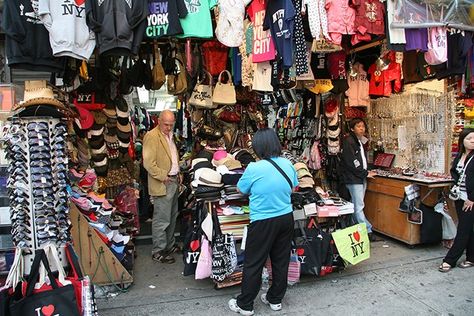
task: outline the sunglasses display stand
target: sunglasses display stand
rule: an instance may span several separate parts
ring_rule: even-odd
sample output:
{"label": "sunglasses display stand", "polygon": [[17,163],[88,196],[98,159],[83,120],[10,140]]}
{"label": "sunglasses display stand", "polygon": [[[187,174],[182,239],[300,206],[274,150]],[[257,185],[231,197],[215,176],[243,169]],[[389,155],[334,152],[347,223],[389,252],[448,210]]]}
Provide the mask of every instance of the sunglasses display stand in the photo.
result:
{"label": "sunglasses display stand", "polygon": [[25,267],[25,272],[29,273],[34,257],[35,250],[50,244],[58,246],[59,257],[63,264],[67,265],[66,254],[64,250],[65,243],[70,241],[70,225],[67,186],[67,160],[66,145],[67,129],[65,124],[59,120],[46,117],[36,117],[31,119],[12,119],[6,139],[7,149],[7,157],[9,161],[9,177],[7,185],[10,196],[10,215],[12,223],[12,238],[14,245],[24,249]]}

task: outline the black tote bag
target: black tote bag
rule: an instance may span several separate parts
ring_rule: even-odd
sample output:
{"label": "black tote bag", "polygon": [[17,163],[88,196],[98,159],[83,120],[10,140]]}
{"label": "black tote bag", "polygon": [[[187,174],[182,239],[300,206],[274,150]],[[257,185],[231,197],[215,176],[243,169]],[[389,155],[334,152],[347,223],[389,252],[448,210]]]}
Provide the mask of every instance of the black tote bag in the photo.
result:
{"label": "black tote bag", "polygon": [[[33,316],[43,315],[47,316],[58,315],[79,316],[74,289],[71,284],[64,286],[59,286],[52,272],[43,249],[38,249],[35,253],[35,258],[27,282],[26,296],[18,300],[11,299],[10,304],[10,315]],[[42,292],[33,294],[35,284],[38,280],[39,274],[39,268],[42,261],[51,283],[52,289]]]}
{"label": "black tote bag", "polygon": [[183,275],[186,276],[193,275],[195,272],[201,249],[201,243],[202,231],[200,227],[201,223],[202,203],[196,207],[196,217],[194,222],[192,226],[190,226],[185,236],[184,241],[183,258],[184,268]]}

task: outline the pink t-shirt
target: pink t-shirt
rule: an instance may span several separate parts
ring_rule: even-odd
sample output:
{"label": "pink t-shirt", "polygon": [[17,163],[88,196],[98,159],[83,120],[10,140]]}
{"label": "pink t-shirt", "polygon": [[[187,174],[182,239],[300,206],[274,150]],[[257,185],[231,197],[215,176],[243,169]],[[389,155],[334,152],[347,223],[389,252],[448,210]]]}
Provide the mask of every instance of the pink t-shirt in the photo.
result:
{"label": "pink t-shirt", "polygon": [[248,8],[247,12],[254,26],[253,31],[254,36],[253,38],[252,57],[252,61],[255,63],[273,60],[276,54],[274,43],[269,30],[265,31],[263,29],[263,22],[265,17],[266,5],[266,0],[254,0]]}

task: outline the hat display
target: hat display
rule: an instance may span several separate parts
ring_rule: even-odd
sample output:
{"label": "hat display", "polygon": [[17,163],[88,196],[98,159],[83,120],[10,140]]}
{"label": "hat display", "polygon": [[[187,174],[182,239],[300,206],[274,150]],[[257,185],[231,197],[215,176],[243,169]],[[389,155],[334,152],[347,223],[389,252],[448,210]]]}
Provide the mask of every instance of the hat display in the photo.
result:
{"label": "hat display", "polygon": [[86,93],[79,93],[76,98],[73,99],[73,103],[76,107],[78,105],[89,110],[101,110],[107,105],[104,103],[96,103],[95,98],[95,92],[90,92]]}
{"label": "hat display", "polygon": [[306,164],[299,162],[297,163],[295,163],[294,166],[297,172],[298,178],[300,179],[303,177],[311,177],[312,179],[312,175],[309,170]]}
{"label": "hat display", "polygon": [[212,163],[207,160],[198,162],[194,165],[193,170],[195,172],[199,169],[204,168],[208,168],[212,169],[213,165],[212,167]]}
{"label": "hat display", "polygon": [[234,153],[233,155],[234,159],[238,160],[242,165],[242,166],[246,166],[251,162],[255,162],[255,160],[251,153],[248,151],[244,149],[240,149],[240,150]]}
{"label": "hat display", "polygon": [[107,117],[103,112],[99,111],[92,111],[92,116],[93,114],[95,123],[102,125],[104,125],[107,121]]}
{"label": "hat display", "polygon": [[303,177],[299,179],[299,184],[297,185],[301,188],[311,188],[313,187],[315,183],[312,177],[308,176],[303,176]]}
{"label": "hat display", "polygon": [[338,103],[336,99],[329,99],[324,105],[325,113],[326,117],[331,118],[335,116],[337,114],[339,107]]}
{"label": "hat display", "polygon": [[116,134],[118,138],[118,140],[122,141],[123,142],[128,142],[130,139],[130,132],[124,132],[120,130],[117,129],[117,133]]}
{"label": "hat display", "polygon": [[32,80],[30,81],[25,81],[24,100],[14,106],[13,106],[12,110],[16,110],[21,107],[25,107],[33,105],[51,105],[56,107],[60,109],[67,110],[63,103],[58,100],[54,98],[54,93],[51,87],[48,87],[46,80]]}
{"label": "hat display", "polygon": [[200,168],[195,171],[194,179],[191,184],[195,187],[200,186],[221,187],[223,186],[222,180],[222,176],[216,171],[210,168]]}
{"label": "hat display", "polygon": [[19,108],[14,114],[14,116],[23,117],[33,117],[44,116],[56,118],[63,118],[64,114],[57,109],[56,107],[49,105],[33,105],[31,106],[26,107],[22,108]]}
{"label": "hat display", "polygon": [[208,159],[204,158],[196,158],[192,160],[191,163],[191,169],[194,169],[195,165],[200,162],[204,162],[207,161],[208,163]]}
{"label": "hat display", "polygon": [[122,125],[126,125],[130,123],[129,117],[128,116],[126,117],[117,117],[116,122],[117,122]]}
{"label": "hat display", "polygon": [[118,130],[122,132],[129,133],[131,132],[131,125],[129,124],[123,125],[119,123],[117,125]]}
{"label": "hat display", "polygon": [[116,118],[117,116],[116,110],[115,107],[110,107],[112,106],[107,105],[107,107],[102,110],[105,115],[109,118]]}
{"label": "hat display", "polygon": [[228,153],[224,150],[220,150],[216,151],[213,155],[213,161],[215,161],[223,159],[227,157],[228,155]]}
{"label": "hat display", "polygon": [[118,140],[117,135],[113,135],[105,134],[104,136],[105,142],[109,144],[110,143],[114,143],[118,142]]}

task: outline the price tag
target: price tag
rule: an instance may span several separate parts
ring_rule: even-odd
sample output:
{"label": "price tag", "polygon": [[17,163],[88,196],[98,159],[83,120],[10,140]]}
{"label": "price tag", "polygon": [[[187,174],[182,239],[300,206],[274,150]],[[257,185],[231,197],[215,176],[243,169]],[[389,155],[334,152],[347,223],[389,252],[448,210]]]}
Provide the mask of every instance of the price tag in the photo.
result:
{"label": "price tag", "polygon": [[309,204],[304,205],[304,211],[306,216],[318,214],[317,213],[316,203],[311,203]]}

